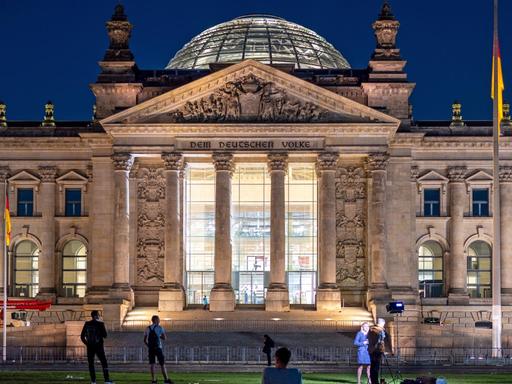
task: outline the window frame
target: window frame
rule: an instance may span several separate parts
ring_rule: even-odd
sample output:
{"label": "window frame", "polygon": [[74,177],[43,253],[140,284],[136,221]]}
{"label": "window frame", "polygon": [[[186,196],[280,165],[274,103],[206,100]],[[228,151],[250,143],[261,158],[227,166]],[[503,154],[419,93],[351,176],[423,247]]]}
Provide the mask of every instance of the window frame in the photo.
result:
{"label": "window frame", "polygon": [[[434,170],[429,170],[421,176],[417,178],[416,183],[417,190],[416,209],[416,216],[421,217],[432,218],[447,217],[448,213],[447,211],[448,207],[447,194],[447,186],[449,182],[449,179]],[[440,189],[440,195],[439,208],[440,216],[425,216],[424,207],[425,209],[423,189]]]}
{"label": "window frame", "polygon": [[[11,266],[12,276],[12,281],[11,286],[12,296],[16,297],[31,298],[36,297],[39,292],[40,287],[39,264],[39,259],[41,252],[41,247],[33,240],[29,238],[22,238],[14,244],[11,252],[12,268]],[[37,274],[37,283],[32,282],[28,284],[22,284],[29,287],[29,294],[26,296],[21,296],[17,295],[17,276],[18,272],[30,272],[31,280],[33,280],[35,271]],[[28,242],[32,243],[35,247],[37,251],[37,256],[33,255],[27,256],[28,255],[18,256],[17,250],[21,243]],[[36,270],[32,267],[31,269],[17,269],[17,258],[32,259],[36,258],[38,266]],[[31,296],[30,293],[36,285],[37,289],[37,292]],[[31,263],[33,265],[34,260],[32,260]]]}
{"label": "window frame", "polygon": [[[467,274],[466,283],[467,289],[471,299],[492,299],[492,261],[493,249],[491,245],[485,241],[477,239],[473,241],[467,246],[466,255],[466,270]],[[474,243],[482,242],[487,246],[490,251],[489,255],[482,255],[470,256],[470,249]],[[481,276],[484,272],[489,274],[489,284],[480,284]],[[489,269],[480,269],[480,259],[488,259],[489,263]],[[470,268],[470,258],[476,258],[478,263],[478,268],[476,269]],[[470,273],[475,273],[476,280],[476,284],[471,284],[471,288],[469,282],[470,277]],[[486,288],[488,289],[489,295],[486,297],[485,292],[481,293],[481,289],[485,289]],[[477,292],[477,296],[473,295],[471,289],[473,289]]]}
{"label": "window frame", "polygon": [[[63,212],[65,217],[81,217],[83,214],[83,192],[82,188],[76,188],[70,187],[72,188],[64,188],[64,212]],[[68,196],[67,198],[68,191],[78,191],[80,194],[80,201],[78,202],[79,206],[79,210],[78,214],[68,214],[67,209],[68,211]],[[73,204],[73,207],[75,207],[77,203],[76,204],[76,200]],[[75,208],[73,208],[73,211],[75,211]]]}
{"label": "window frame", "polygon": [[[34,188],[31,188],[20,187],[16,188],[16,216],[19,217],[33,217],[35,216],[35,212],[34,208],[35,204],[35,197]],[[32,199],[31,200],[23,201],[24,205],[24,213],[26,213],[22,215],[20,211],[21,211],[20,206],[21,202],[20,201],[20,194],[24,191],[31,191],[32,195]],[[28,213],[27,206],[30,205],[31,203],[31,210],[30,214],[26,214]]]}
{"label": "window frame", "polygon": [[[86,296],[77,296],[76,291],[76,287],[83,286],[87,290],[88,282],[88,248],[86,243],[77,238],[70,238],[65,242],[61,252],[61,263],[60,274],[61,272],[60,284],[62,295],[62,297],[70,298],[81,299]],[[70,255],[66,255],[65,252],[66,246],[73,241],[80,242],[85,249],[85,256]],[[85,282],[83,283],[76,282],[68,283],[64,282],[64,272],[85,272]],[[85,262],[86,264],[85,269],[80,269],[76,268],[72,269],[65,269],[65,259],[74,259],[81,257],[85,257]],[[65,286],[73,286],[74,296],[68,296],[66,292]]]}
{"label": "window frame", "polygon": [[[442,193],[440,188],[424,188],[422,192],[422,197],[423,205],[422,203],[423,215],[425,217],[441,217],[441,202],[442,196],[441,198]],[[438,214],[431,214],[427,215],[425,209],[427,205],[427,202],[425,196],[427,191],[437,191],[438,195],[438,201],[437,199],[438,209]],[[433,204],[430,204],[430,211],[432,211]]]}
{"label": "window frame", "polygon": [[[423,298],[438,298],[445,297],[445,289],[446,285],[445,278],[445,251],[443,246],[440,242],[433,239],[428,239],[421,242],[417,249],[418,265],[418,285],[420,290],[421,284],[420,274],[423,270],[424,273],[429,271],[433,274],[440,271],[442,276],[441,283],[435,282],[436,278],[432,284],[441,284],[441,291],[439,296],[425,295],[425,289]],[[440,251],[440,255],[426,256],[421,256],[420,253],[421,248],[426,246],[428,242],[438,244]],[[433,269],[420,269],[420,262],[422,258],[432,258]],[[434,269],[435,259],[440,259],[441,263],[441,269]]]}
{"label": "window frame", "polygon": [[[491,196],[491,192],[489,188],[476,187],[472,188],[471,187],[470,198],[470,205],[471,203],[470,215],[473,217],[491,217],[491,206],[490,202]],[[476,191],[484,191],[484,189],[487,193],[487,199],[486,203],[487,207],[487,214],[485,215],[479,214],[475,214],[475,197],[474,195]],[[479,208],[481,212],[482,206],[484,204],[479,204]]]}

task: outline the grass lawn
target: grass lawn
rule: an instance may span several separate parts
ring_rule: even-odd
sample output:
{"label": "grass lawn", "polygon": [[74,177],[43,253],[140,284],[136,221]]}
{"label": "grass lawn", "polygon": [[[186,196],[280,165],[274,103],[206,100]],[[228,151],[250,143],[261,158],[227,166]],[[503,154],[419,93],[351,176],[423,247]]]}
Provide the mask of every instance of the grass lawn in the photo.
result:
{"label": "grass lawn", "polygon": [[[46,372],[36,371],[0,371],[0,383],[5,384],[31,383],[50,384],[89,383],[88,372],[66,372],[50,371]],[[254,373],[204,373],[172,373],[171,377],[176,384],[213,384],[217,383],[228,384],[259,384],[261,375]],[[508,373],[497,374],[463,373],[440,374],[446,378],[449,384],[475,384],[512,383],[512,374]],[[304,373],[304,384],[315,384],[356,383],[355,376],[350,374],[324,374]],[[148,373],[125,373],[113,372],[112,378],[116,384],[135,383],[150,383],[150,377]],[[418,373],[402,375],[411,378],[422,375]],[[164,382],[159,375],[159,383]],[[100,379],[97,383],[104,383]]]}

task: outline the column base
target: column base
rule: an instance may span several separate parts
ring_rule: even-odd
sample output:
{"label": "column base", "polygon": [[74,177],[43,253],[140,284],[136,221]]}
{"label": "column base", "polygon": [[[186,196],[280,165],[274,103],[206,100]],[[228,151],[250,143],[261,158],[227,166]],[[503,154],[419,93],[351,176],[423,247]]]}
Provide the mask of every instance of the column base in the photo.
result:
{"label": "column base", "polygon": [[129,301],[131,306],[135,305],[134,304],[134,293],[132,289],[129,284],[124,283],[122,284],[114,284],[109,290],[109,298]]}
{"label": "column base", "polygon": [[451,289],[448,295],[448,305],[469,305],[469,294],[463,289]]}
{"label": "column base", "polygon": [[111,286],[93,286],[95,287],[91,287],[87,288],[86,294],[84,300],[84,304],[100,304],[105,300],[109,298],[109,292],[111,288]]}
{"label": "column base", "polygon": [[233,289],[229,284],[220,284],[213,287],[210,293],[210,300],[209,307],[210,311],[215,312],[221,312],[228,311],[226,312],[234,311],[235,307],[235,297]]}
{"label": "column base", "polygon": [[330,287],[322,288],[318,287],[316,295],[316,307],[317,311],[341,311],[341,293],[338,287]]}
{"label": "column base", "polygon": [[271,312],[290,312],[289,295],[288,289],[285,286],[275,287],[270,286],[267,291],[265,301],[265,310]]}
{"label": "column base", "polygon": [[159,290],[159,296],[158,311],[183,311],[185,304],[185,294],[183,288],[178,284],[170,286],[165,286]]}
{"label": "column base", "polygon": [[36,299],[40,300],[49,301],[53,304],[56,304],[57,295],[55,289],[53,288],[41,288],[36,296]]}

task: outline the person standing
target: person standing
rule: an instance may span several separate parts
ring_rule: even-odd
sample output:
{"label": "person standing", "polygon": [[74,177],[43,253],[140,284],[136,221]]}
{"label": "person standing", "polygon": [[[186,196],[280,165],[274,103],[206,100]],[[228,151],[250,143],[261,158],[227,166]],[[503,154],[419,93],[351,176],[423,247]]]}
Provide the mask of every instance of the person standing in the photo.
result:
{"label": "person standing", "polygon": [[204,295],[202,300],[203,306],[203,310],[207,310],[208,308],[208,299],[206,295]]}
{"label": "person standing", "polygon": [[366,373],[368,381],[368,384],[371,384],[370,371],[370,356],[368,350],[368,346],[369,342],[368,339],[368,335],[370,328],[368,323],[364,322],[361,326],[361,330],[357,333],[354,341],[354,345],[358,347],[358,360],[359,368],[358,366],[357,376],[358,384],[361,384],[361,379],[363,368],[366,367]]}
{"label": "person standing", "polygon": [[386,345],[389,341],[387,337],[386,333],[384,329],[385,323],[385,319],[379,318],[376,325],[372,326],[369,331],[367,336],[368,338],[368,351],[370,355],[370,373],[371,383],[375,384],[379,383],[379,376],[382,356],[385,352],[386,348]]}
{"label": "person standing", "polygon": [[264,341],[264,345],[262,351],[266,354],[267,358],[267,366],[271,366],[271,353],[272,349],[275,345],[274,341],[266,334],[263,337]]}
{"label": "person standing", "polygon": [[166,340],[166,334],[164,328],[160,326],[160,317],[154,314],[151,319],[152,323],[151,325],[147,327],[144,333],[144,342],[148,349],[148,354],[150,366],[150,371],[152,379],[152,384],[156,384],[157,382],[155,372],[155,363],[157,358],[161,369],[162,374],[164,377],[164,383],[169,384],[173,384],[168,375],[165,365],[165,359],[163,353],[163,349],[162,340]]}
{"label": "person standing", "polygon": [[105,325],[100,319],[99,313],[96,309],[91,312],[91,320],[85,322],[80,336],[82,343],[86,344],[88,365],[90,374],[91,384],[96,384],[96,374],[94,364],[95,355],[97,356],[102,366],[105,384],[112,384],[111,379],[110,381],[108,366],[104,350],[104,340],[107,336]]}
{"label": "person standing", "polygon": [[275,368],[269,367],[265,368],[263,373],[262,378],[261,384],[302,384],[302,377],[301,373],[298,369],[294,368],[286,368],[289,362],[291,357],[291,353],[288,349],[283,347],[278,349],[275,354]]}

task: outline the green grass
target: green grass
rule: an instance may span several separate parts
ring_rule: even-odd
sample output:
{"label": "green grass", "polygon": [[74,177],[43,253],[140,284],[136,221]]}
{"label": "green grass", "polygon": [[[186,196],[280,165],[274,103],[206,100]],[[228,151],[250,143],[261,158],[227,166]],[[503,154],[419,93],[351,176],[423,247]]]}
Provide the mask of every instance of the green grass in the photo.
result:
{"label": "green grass", "polygon": [[[66,372],[50,371],[46,372],[36,371],[14,371],[14,367],[9,371],[0,371],[0,383],[5,384],[23,383],[54,384],[89,383],[88,373],[84,371],[78,372]],[[259,384],[262,376],[256,373],[203,373],[171,373],[171,378],[178,384]],[[439,375],[446,378],[449,384],[485,384],[512,383],[512,375],[508,373],[492,374],[470,373],[448,373]],[[355,375],[346,373],[336,374],[326,374],[304,373],[304,384],[313,384],[356,383]],[[116,384],[150,383],[150,377],[148,373],[126,373],[112,372],[112,378]],[[403,374],[403,378],[421,376],[421,373]],[[164,382],[159,375],[159,383]],[[103,383],[100,379],[97,383]]]}

